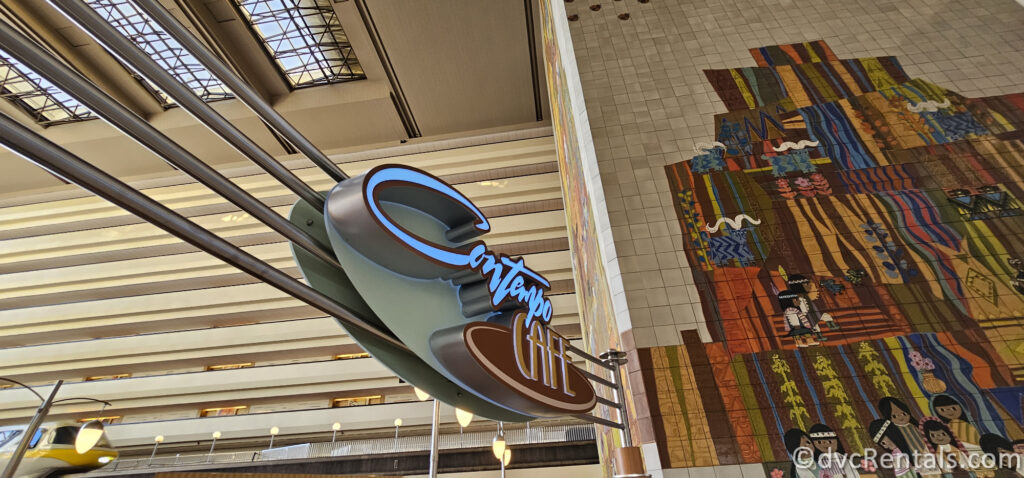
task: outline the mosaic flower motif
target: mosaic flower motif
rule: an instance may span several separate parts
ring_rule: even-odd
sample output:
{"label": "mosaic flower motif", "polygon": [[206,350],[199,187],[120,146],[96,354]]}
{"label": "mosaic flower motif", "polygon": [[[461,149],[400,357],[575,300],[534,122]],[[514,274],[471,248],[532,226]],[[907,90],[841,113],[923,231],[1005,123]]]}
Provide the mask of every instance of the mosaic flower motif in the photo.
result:
{"label": "mosaic flower motif", "polygon": [[918,371],[930,371],[935,369],[935,366],[932,360],[923,356],[920,352],[916,351],[912,351],[909,355],[911,361],[911,365]]}

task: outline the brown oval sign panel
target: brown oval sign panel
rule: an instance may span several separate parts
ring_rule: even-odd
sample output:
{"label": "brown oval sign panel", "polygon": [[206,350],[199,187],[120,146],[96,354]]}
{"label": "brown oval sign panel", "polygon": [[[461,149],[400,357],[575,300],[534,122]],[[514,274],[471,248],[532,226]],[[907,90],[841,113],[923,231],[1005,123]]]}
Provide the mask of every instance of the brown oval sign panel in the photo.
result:
{"label": "brown oval sign panel", "polygon": [[526,314],[518,312],[509,327],[490,322],[473,322],[461,327],[455,327],[435,333],[431,341],[444,364],[464,376],[471,376],[474,383],[483,385],[489,395],[506,397],[517,409],[528,410],[537,416],[555,416],[584,413],[592,409],[596,402],[596,395],[590,383],[572,363],[567,351],[570,342],[536,320],[526,326]]}

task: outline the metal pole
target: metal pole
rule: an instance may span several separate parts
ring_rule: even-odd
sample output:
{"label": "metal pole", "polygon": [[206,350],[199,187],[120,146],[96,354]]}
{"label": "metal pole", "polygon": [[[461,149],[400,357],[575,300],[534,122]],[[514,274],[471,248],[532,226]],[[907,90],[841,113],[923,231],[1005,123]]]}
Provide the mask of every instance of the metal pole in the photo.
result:
{"label": "metal pole", "polygon": [[611,428],[619,429],[623,428],[621,423],[616,422],[599,417],[593,415],[588,413],[589,414],[579,414],[573,415],[573,417],[596,424],[604,426]]}
{"label": "metal pole", "polygon": [[214,451],[215,446],[217,439],[215,436],[211,444],[211,447],[206,461],[208,462],[212,459],[212,455]]}
{"label": "metal pole", "polygon": [[194,91],[184,85],[159,65],[148,55],[80,0],[50,0],[66,15],[97,39],[99,43],[152,82],[186,111],[241,153],[250,159],[303,199],[318,209],[322,209],[325,199],[297,177],[201,99]]}
{"label": "metal pole", "polygon": [[332,439],[331,443],[335,443],[336,440],[337,430],[332,430]]}
{"label": "metal pole", "polygon": [[158,448],[160,441],[156,441],[155,440],[153,449],[151,455],[147,464],[147,466],[151,466]]}
{"label": "metal pole", "polygon": [[618,410],[619,420],[623,427],[620,430],[623,447],[633,447],[627,412],[627,405],[625,401],[625,394],[621,372],[621,366],[627,362],[626,353],[614,349],[610,349],[599,356],[611,367],[612,373],[612,381],[615,385],[614,394],[615,400],[618,404]]}
{"label": "metal pole", "polygon": [[248,106],[334,180],[339,182],[347,178],[346,174],[336,166],[333,162],[275,110],[240,77],[180,23],[156,0],[135,0],[135,4],[143,10],[158,24],[174,38],[244,103]]}
{"label": "metal pole", "polygon": [[71,68],[56,59],[30,39],[5,22],[0,22],[0,43],[5,51],[73,97],[99,116],[138,142],[253,216],[294,243],[321,259],[340,268],[331,248],[321,243],[288,221],[156,129],[143,119],[126,108]]}
{"label": "metal pole", "polygon": [[436,478],[438,471],[439,426],[440,402],[434,398],[431,437],[430,459],[429,472],[429,478]]}
{"label": "metal pole", "polygon": [[273,446],[275,435],[271,434],[271,436],[268,449],[272,449],[273,447]]}
{"label": "metal pole", "polygon": [[45,419],[63,382],[63,380],[58,380],[54,385],[48,397],[40,405],[23,434],[22,438],[18,445],[12,454],[0,477],[1,478],[11,478],[13,477],[25,454],[31,441]]}
{"label": "metal pole", "polygon": [[393,452],[397,454],[398,448],[399,427],[397,424],[395,427],[395,433],[394,448]]}
{"label": "metal pole", "polygon": [[190,244],[230,264],[260,280],[336,318],[347,327],[355,327],[402,350],[409,350],[402,342],[362,320],[345,307],[203,228],[81,159],[6,115],[0,113],[0,143],[19,155],[57,175],[119,206]]}
{"label": "metal pole", "polygon": [[569,344],[568,350],[572,353],[594,364],[612,371],[612,367],[600,359],[591,355],[587,353],[583,350]]}

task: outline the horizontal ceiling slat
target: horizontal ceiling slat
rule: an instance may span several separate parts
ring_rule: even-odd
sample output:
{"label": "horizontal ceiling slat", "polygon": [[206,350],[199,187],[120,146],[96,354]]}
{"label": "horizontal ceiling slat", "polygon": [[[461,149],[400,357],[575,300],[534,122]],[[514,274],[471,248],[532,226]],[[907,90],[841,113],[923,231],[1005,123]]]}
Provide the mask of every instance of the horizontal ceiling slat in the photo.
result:
{"label": "horizontal ceiling slat", "polygon": [[[337,321],[195,249],[94,196],[45,202],[24,201],[0,212],[0,355],[0,374],[40,381],[119,373],[152,373],[158,376],[104,383],[122,394],[117,406],[145,412],[225,399],[282,400],[325,393],[327,385],[314,381],[284,385],[254,381],[244,390],[216,386],[190,391],[173,387],[178,375],[162,375],[167,370],[196,369],[212,363],[298,361],[308,366],[339,351],[359,350]],[[493,230],[484,239],[496,250],[526,257],[527,263],[555,283],[553,327],[570,337],[579,337],[580,327],[559,181],[551,136],[534,139],[344,163],[345,172],[356,174],[384,163],[410,164],[450,180],[490,215]],[[287,241],[195,182],[165,183],[142,191],[285,272],[298,276]],[[295,199],[292,194],[263,173],[232,178],[241,186],[285,216]],[[353,385],[329,385],[340,391],[398,383],[386,369],[374,378],[343,377]],[[312,168],[297,170],[298,175],[322,191],[334,185]],[[0,421],[25,411],[4,412],[0,406]]]}
{"label": "horizontal ceiling slat", "polygon": [[[4,280],[0,284],[0,310],[24,307],[26,302],[39,306],[38,302],[52,304],[68,302],[63,296],[78,297],[74,294],[89,294],[90,299],[132,296],[215,287],[207,285],[221,278],[240,274],[237,269],[203,252],[192,253],[68,267],[56,269],[45,269],[4,275]],[[543,274],[551,281],[572,279],[568,251],[523,255],[533,269]],[[243,249],[278,269],[294,269],[294,262],[287,242],[247,247]],[[256,281],[250,277],[246,282]]]}
{"label": "horizontal ceiling slat", "polygon": [[[508,174],[513,174],[516,168],[537,164],[554,162],[553,141],[549,137],[468,148],[475,150],[471,154],[461,153],[459,149],[397,157],[368,160],[345,164],[346,172],[355,175],[379,165],[399,162],[421,168],[439,176],[463,174],[498,168],[509,168]],[[58,222],[79,221],[129,215],[121,209],[95,196],[27,204],[0,209],[0,229],[7,230],[25,228]],[[224,199],[197,183],[190,183],[141,190],[148,196],[176,210],[206,205],[225,203]],[[235,183],[257,198],[263,199],[290,195],[289,191],[266,174],[231,178]],[[313,167],[294,171],[297,176],[319,190],[327,190],[335,185]]]}

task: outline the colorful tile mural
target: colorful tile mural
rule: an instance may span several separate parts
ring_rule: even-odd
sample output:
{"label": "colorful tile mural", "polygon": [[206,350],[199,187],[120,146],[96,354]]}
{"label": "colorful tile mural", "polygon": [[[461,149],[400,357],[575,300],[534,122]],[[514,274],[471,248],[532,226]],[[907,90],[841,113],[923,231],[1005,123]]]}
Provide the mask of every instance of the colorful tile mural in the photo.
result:
{"label": "colorful tile mural", "polygon": [[[610,349],[622,350],[626,347],[621,343],[612,299],[613,295],[604,262],[598,217],[602,212],[595,203],[588,177],[588,170],[596,171],[596,159],[587,124],[587,117],[564,12],[561,2],[543,1],[539,4],[547,86],[552,112],[552,122],[571,250],[573,259],[573,276],[575,281],[585,349],[595,356]],[[613,476],[610,464],[611,449],[622,446],[622,436],[618,430],[600,426],[597,440],[599,453],[606,465],[602,471],[605,477]],[[597,406],[592,413],[605,420],[620,421],[617,412],[610,407]],[[607,371],[587,362],[586,366],[592,373],[607,377]],[[628,392],[623,398],[630,413],[634,413],[634,398]],[[629,391],[629,378],[625,377],[624,385]]]}
{"label": "colorful tile mural", "polygon": [[646,400],[664,468],[761,462],[770,477],[909,476],[1024,476],[1024,468],[837,466],[803,469],[793,466],[792,453],[802,443],[848,454],[869,449],[965,456],[980,451],[1024,455],[1024,252],[1024,94],[972,99],[905,73],[896,57],[839,59],[823,41],[751,49],[758,66],[706,71],[706,76],[729,111],[714,116],[716,139],[699,145],[693,159],[665,167],[712,342],[703,344],[696,333],[684,333],[683,346],[640,349],[640,373],[650,388]]}

